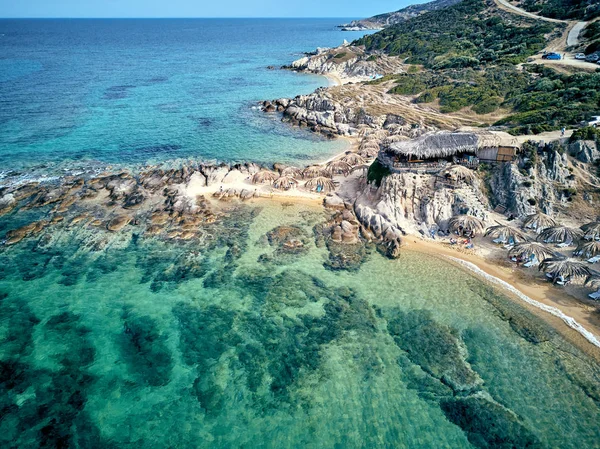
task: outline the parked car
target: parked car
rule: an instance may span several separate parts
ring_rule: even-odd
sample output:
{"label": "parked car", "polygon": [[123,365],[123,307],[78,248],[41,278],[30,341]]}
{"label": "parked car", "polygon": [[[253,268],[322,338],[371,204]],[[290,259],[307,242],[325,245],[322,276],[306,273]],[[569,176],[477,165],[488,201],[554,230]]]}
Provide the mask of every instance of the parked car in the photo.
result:
{"label": "parked car", "polygon": [[586,59],[586,55],[583,53],[578,53],[575,55],[575,59],[578,60],[584,60]]}
{"label": "parked car", "polygon": [[591,121],[586,125],[591,126],[596,128],[600,126],[600,116],[593,116]]}
{"label": "parked car", "polygon": [[542,59],[555,60],[560,60],[562,59],[560,54],[551,52],[553,53],[548,53],[542,56]]}
{"label": "parked car", "polygon": [[593,62],[594,63],[599,61],[600,59],[600,55],[596,53],[595,53],[588,55],[585,60],[589,62]]}

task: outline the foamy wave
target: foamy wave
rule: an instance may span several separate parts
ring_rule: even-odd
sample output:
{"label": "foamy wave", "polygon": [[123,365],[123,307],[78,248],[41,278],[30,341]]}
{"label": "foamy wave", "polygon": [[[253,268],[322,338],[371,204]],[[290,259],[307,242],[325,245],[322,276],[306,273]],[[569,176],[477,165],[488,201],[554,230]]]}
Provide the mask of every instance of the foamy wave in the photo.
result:
{"label": "foamy wave", "polygon": [[460,264],[478,275],[483,277],[487,280],[508,290],[522,300],[535,307],[551,314],[561,319],[570,327],[578,332],[586,338],[589,342],[598,347],[600,347],[600,341],[597,336],[585,328],[573,318],[565,314],[560,310],[556,308],[539,302],[529,297],[508,283],[483,271],[479,267],[472,263],[455,257],[447,256],[450,259]]}

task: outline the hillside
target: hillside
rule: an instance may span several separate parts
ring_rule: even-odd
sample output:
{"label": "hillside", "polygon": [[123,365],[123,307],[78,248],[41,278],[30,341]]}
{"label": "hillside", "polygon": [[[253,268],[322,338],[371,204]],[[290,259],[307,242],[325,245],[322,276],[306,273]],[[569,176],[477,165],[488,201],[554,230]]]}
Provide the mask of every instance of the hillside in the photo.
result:
{"label": "hillside", "polygon": [[600,2],[597,0],[524,0],[520,2],[512,1],[510,2],[519,6],[527,11],[535,13],[545,17],[570,20],[590,20],[596,17],[600,16]]}
{"label": "hillside", "polygon": [[344,31],[364,30],[373,29],[381,29],[404,21],[413,18],[430,11],[446,8],[460,2],[462,0],[436,0],[427,3],[411,5],[398,11],[377,15],[373,17],[360,20],[356,20],[344,25],[339,26]]}
{"label": "hillside", "polygon": [[[502,116],[496,120],[496,125],[505,127],[515,133],[536,133],[578,124],[600,111],[600,73],[563,74],[549,68],[527,64],[523,68],[519,66],[545,47],[546,43],[562,32],[563,25],[522,18],[500,11],[491,0],[465,0],[442,10],[432,11],[356,41],[354,45],[364,46],[368,52],[399,56],[414,67],[413,73],[389,76],[376,83],[395,81],[388,93],[398,95],[411,96],[414,103],[435,108],[443,113],[454,113],[466,109],[475,116],[501,112]],[[594,27],[587,32],[596,33]]]}

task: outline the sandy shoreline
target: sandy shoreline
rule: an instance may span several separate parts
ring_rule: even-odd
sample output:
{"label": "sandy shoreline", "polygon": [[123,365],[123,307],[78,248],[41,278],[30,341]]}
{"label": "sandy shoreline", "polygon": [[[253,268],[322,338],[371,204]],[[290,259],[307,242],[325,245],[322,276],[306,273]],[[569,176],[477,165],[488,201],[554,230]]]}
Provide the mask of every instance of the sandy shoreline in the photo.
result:
{"label": "sandy shoreline", "polygon": [[[416,236],[406,236],[404,250],[419,252],[443,259],[457,265],[484,280],[490,281],[488,275],[502,282],[491,281],[494,285],[520,304],[550,324],[570,341],[600,361],[600,327],[597,319],[585,305],[558,288],[549,283],[527,278],[518,268],[501,266],[488,259],[473,253],[458,250],[446,244],[424,240]],[[535,304],[524,299],[522,295],[540,304]],[[504,283],[513,288],[508,288]],[[551,308],[560,313],[555,313]]]}

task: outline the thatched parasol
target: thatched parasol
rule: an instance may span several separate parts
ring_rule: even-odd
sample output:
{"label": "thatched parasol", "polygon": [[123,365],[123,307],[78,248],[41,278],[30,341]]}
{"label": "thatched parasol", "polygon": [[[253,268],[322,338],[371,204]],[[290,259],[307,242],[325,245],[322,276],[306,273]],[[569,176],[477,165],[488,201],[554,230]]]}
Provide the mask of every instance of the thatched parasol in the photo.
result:
{"label": "thatched parasol", "polygon": [[590,258],[600,253],[600,241],[592,240],[590,241],[585,241],[580,243],[574,252],[575,255],[587,258]]}
{"label": "thatched parasol", "polygon": [[359,149],[361,150],[370,148],[377,149],[378,152],[380,148],[379,142],[376,140],[366,140],[368,141],[364,141],[359,145]]}
{"label": "thatched parasol", "polygon": [[325,193],[329,192],[334,191],[336,186],[335,182],[331,179],[326,177],[316,177],[306,182],[305,187],[311,190],[315,190],[321,193]]}
{"label": "thatched parasol", "polygon": [[484,222],[480,219],[474,216],[468,215],[458,215],[453,217],[449,221],[449,229],[453,232],[457,231],[461,233],[461,235],[465,231],[469,230],[475,233],[478,231],[482,231],[484,227]]}
{"label": "thatched parasol", "polygon": [[509,257],[520,257],[523,259],[531,259],[532,256],[539,261],[543,261],[545,259],[551,258],[556,256],[556,253],[554,251],[542,244],[537,242],[524,242],[516,245],[510,249],[508,253]]}
{"label": "thatched parasol", "polygon": [[588,286],[592,288],[596,288],[600,289],[600,273],[593,271],[592,276],[588,278],[586,282],[586,286]]}
{"label": "thatched parasol", "polygon": [[284,190],[288,190],[298,184],[298,181],[291,176],[280,176],[280,177],[276,179],[273,183],[273,187],[277,189]]}
{"label": "thatched parasol", "polygon": [[404,130],[404,126],[399,124],[390,124],[385,128],[390,134],[391,135],[397,135],[403,132]]}
{"label": "thatched parasol", "polygon": [[550,274],[554,282],[560,277],[574,281],[584,282],[589,280],[592,275],[592,272],[587,264],[578,260],[567,258],[551,258],[543,260],[539,267],[540,270]]}
{"label": "thatched parasol", "polygon": [[556,226],[556,221],[550,216],[544,213],[537,211],[539,212],[526,216],[523,222],[523,227],[526,229],[535,229],[538,233],[548,228]]}
{"label": "thatched parasol", "polygon": [[473,183],[478,179],[474,171],[464,166],[460,165],[454,165],[444,170],[443,170],[442,174],[454,180],[467,182],[468,183]]}
{"label": "thatched parasol", "polygon": [[361,124],[357,126],[357,133],[359,137],[364,137],[369,135],[369,134],[373,129],[368,125],[365,124]]}
{"label": "thatched parasol", "polygon": [[388,146],[394,143],[409,140],[409,138],[405,136],[396,134],[388,137],[384,139],[384,145]]}
{"label": "thatched parasol", "polygon": [[559,225],[548,228],[539,234],[538,239],[547,243],[571,243],[576,240],[580,238],[584,233],[580,230],[575,228],[571,228],[564,226]]}
{"label": "thatched parasol", "polygon": [[379,147],[375,148],[376,147],[368,147],[359,150],[359,154],[363,157],[368,158],[372,158],[377,156],[379,152]]}
{"label": "thatched parasol", "polygon": [[500,239],[502,242],[515,244],[527,242],[527,236],[523,232],[516,228],[508,225],[503,224],[496,222],[499,224],[487,228],[484,235],[489,236]]}
{"label": "thatched parasol", "polygon": [[363,157],[356,153],[350,153],[343,157],[342,160],[343,161],[347,163],[351,166],[363,165],[367,161]]}
{"label": "thatched parasol", "polygon": [[330,174],[342,174],[346,177],[351,171],[351,165],[346,162],[342,160],[335,160],[337,161],[332,161],[327,164],[327,168]]}
{"label": "thatched parasol", "polygon": [[583,237],[587,240],[600,240],[600,222],[592,222],[581,226],[581,230],[585,232],[584,233]]}
{"label": "thatched parasol", "polygon": [[288,166],[283,168],[280,172],[281,176],[290,176],[295,178],[297,177],[301,177],[302,175],[302,170],[296,167],[292,166]]}
{"label": "thatched parasol", "polygon": [[306,167],[302,172],[302,176],[305,178],[326,177],[330,177],[330,174],[326,167],[324,167],[320,165],[314,165],[312,166]]}
{"label": "thatched parasol", "polygon": [[271,183],[279,177],[279,174],[273,171],[264,169],[256,173],[252,176],[251,180],[253,184]]}

